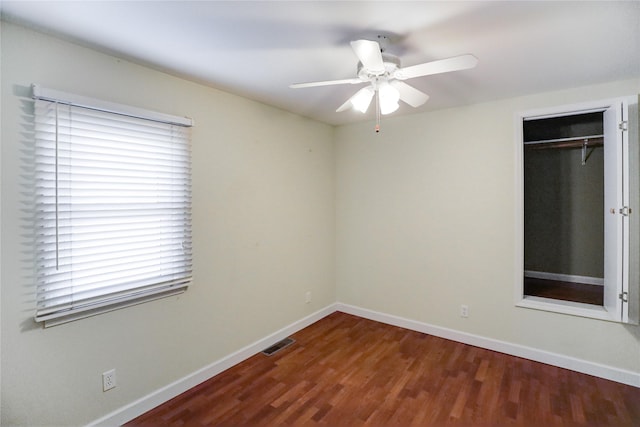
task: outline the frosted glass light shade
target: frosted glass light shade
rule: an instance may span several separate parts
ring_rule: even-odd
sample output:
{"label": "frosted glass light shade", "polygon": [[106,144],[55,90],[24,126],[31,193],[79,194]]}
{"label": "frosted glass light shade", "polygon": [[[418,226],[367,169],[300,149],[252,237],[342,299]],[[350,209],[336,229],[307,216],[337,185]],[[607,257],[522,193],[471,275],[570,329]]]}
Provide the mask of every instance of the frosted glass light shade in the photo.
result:
{"label": "frosted glass light shade", "polygon": [[382,82],[379,86],[378,90],[380,99],[380,112],[384,115],[389,114],[395,111],[399,108],[399,102],[400,95],[398,90],[387,82]]}
{"label": "frosted glass light shade", "polygon": [[351,101],[353,108],[362,113],[366,112],[368,108],[375,93],[372,87],[368,86],[368,87],[363,88],[359,91],[352,97]]}

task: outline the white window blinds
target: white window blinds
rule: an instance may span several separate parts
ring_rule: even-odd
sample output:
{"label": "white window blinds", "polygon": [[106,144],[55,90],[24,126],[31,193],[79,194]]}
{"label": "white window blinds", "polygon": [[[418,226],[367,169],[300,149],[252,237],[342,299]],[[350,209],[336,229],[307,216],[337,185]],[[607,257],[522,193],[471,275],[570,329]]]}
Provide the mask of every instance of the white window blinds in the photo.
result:
{"label": "white window blinds", "polygon": [[49,325],[185,291],[191,279],[191,172],[189,127],[89,108],[35,97],[35,142],[37,311],[35,319]]}

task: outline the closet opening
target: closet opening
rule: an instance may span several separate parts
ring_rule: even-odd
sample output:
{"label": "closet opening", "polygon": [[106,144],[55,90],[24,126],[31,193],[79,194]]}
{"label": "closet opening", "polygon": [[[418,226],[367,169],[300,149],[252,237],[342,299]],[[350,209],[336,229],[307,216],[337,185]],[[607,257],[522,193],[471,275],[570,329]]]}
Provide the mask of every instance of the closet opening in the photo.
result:
{"label": "closet opening", "polygon": [[531,118],[523,121],[524,167],[524,295],[594,305],[602,307],[604,302],[604,150],[603,111],[598,111],[545,118]]}
{"label": "closet opening", "polygon": [[633,324],[640,323],[640,179],[640,154],[638,130],[638,95],[584,103],[531,110],[516,114],[516,211],[516,271],[515,294],[516,305],[520,307]]}

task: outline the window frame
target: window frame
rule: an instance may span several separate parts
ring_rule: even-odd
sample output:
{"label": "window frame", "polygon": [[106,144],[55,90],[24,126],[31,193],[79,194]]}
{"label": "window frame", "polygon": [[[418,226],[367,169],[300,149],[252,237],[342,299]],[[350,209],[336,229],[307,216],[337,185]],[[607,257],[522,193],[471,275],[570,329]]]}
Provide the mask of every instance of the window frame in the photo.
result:
{"label": "window frame", "polygon": [[[44,275],[36,274],[36,309],[35,320],[47,327],[146,302],[179,294],[185,291],[191,282],[192,257],[191,252],[191,155],[189,129],[178,132],[180,136],[176,139],[174,129],[189,128],[194,124],[191,118],[175,116],[130,106],[95,99],[44,88],[34,84],[32,87],[34,103],[52,103],[55,107],[55,117],[47,119],[55,122],[54,136],[44,136],[41,140],[35,135],[36,141],[44,146],[44,150],[51,149],[51,144],[55,144],[55,154],[48,154],[48,159],[55,159],[54,181],[51,180],[51,173],[44,173],[45,177],[35,182],[46,183],[53,183],[55,191],[55,201],[45,197],[39,202],[34,201],[34,207],[55,208],[55,257],[58,257],[58,166],[58,106],[62,105],[69,110],[69,114],[83,112],[87,112],[82,119],[93,120],[90,114],[95,114],[97,119],[106,118],[125,127],[136,123],[146,123],[154,127],[163,140],[164,147],[170,147],[180,153],[180,160],[176,160],[170,155],[169,166],[170,172],[164,172],[173,183],[174,175],[178,178],[180,183],[176,191],[172,186],[168,195],[172,198],[178,194],[180,201],[174,204],[171,200],[171,206],[178,209],[180,218],[187,218],[180,221],[178,227],[180,237],[171,239],[174,249],[177,241],[182,247],[176,259],[179,265],[176,281],[158,271],[150,271],[149,278],[142,281],[127,281],[120,284],[100,287],[98,291],[90,291],[101,295],[97,297],[84,298],[77,301],[73,301],[74,287],[72,281],[59,281],[63,288],[69,290],[71,303],[59,304],[44,300],[43,292],[48,292],[45,278],[49,276],[46,268],[41,266],[48,261],[38,261],[38,256],[36,252],[36,272],[44,272]],[[35,211],[36,224],[51,226],[52,219],[42,219],[45,215]],[[150,157],[157,155],[163,149],[155,143],[149,143],[145,140],[144,142],[151,152]],[[161,204],[152,198],[151,206],[155,215],[162,215]],[[41,250],[48,245],[45,249],[50,251],[52,244],[39,242],[36,238],[34,250]],[[154,227],[164,230],[170,225],[160,220]],[[118,292],[113,289],[118,286],[129,286],[124,292]],[[161,243],[161,249],[149,249],[150,252],[166,250],[166,243]],[[38,157],[34,167],[43,167]],[[123,170],[134,170],[135,164],[128,169],[124,166]],[[107,191],[113,192],[115,188],[107,187]],[[36,193],[44,190],[33,187]],[[35,233],[47,232],[38,228]],[[113,272],[118,271],[118,267],[112,266]],[[129,216],[124,216],[125,222],[129,222]],[[69,141],[66,143],[72,146],[75,141]],[[109,136],[102,141],[110,142]],[[127,146],[122,154],[127,154]],[[138,158],[145,158],[138,153]],[[87,197],[94,198],[94,193]],[[74,236],[74,229],[69,236]],[[107,200],[98,199],[101,203]],[[150,168],[158,167],[151,164]],[[179,142],[174,146],[174,140]],[[102,158],[96,161],[102,162]],[[53,308],[49,309],[49,303]],[[37,109],[34,114],[38,114]],[[175,231],[175,226],[171,230]]]}

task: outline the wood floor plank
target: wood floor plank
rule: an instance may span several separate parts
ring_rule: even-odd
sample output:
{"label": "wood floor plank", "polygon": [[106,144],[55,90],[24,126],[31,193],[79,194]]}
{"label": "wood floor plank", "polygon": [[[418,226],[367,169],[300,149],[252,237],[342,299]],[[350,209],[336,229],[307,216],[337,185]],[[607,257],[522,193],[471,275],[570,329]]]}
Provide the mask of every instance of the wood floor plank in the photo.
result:
{"label": "wood floor plank", "polygon": [[640,389],[547,365],[375,322],[337,312],[294,334],[295,343],[271,356],[258,354],[131,421],[128,426],[254,426],[307,425],[338,426],[515,426],[534,427],[561,426],[640,427]]}
{"label": "wood floor plank", "polygon": [[556,280],[550,280],[524,277],[524,293],[525,295],[570,301],[600,306],[604,306],[604,286],[579,283],[568,282]]}

